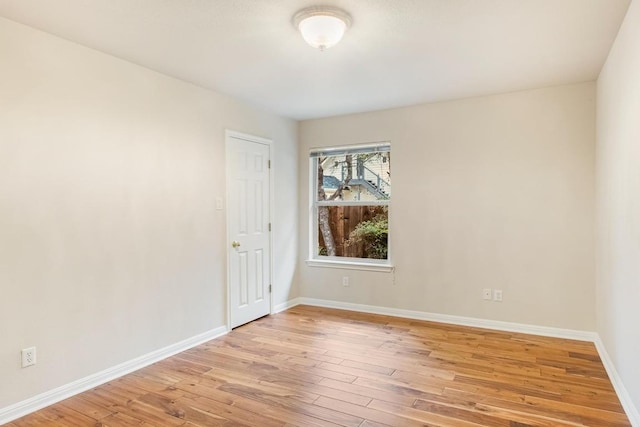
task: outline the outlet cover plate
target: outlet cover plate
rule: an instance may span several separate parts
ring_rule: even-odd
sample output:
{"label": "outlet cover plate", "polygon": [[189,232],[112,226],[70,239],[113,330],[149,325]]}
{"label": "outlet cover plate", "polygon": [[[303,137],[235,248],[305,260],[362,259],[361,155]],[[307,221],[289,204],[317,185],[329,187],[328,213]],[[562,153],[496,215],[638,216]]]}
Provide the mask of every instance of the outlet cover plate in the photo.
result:
{"label": "outlet cover plate", "polygon": [[22,366],[23,368],[37,364],[36,363],[36,348],[34,347],[30,347],[28,348],[22,349],[21,354]]}

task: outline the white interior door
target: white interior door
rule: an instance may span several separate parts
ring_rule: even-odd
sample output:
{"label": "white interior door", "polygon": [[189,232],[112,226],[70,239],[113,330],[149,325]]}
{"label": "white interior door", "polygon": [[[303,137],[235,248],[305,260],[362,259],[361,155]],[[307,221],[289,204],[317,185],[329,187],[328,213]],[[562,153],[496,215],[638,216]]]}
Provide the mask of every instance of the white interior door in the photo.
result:
{"label": "white interior door", "polygon": [[227,212],[228,248],[228,276],[229,320],[231,328],[244,324],[270,313],[271,302],[270,297],[271,258],[270,243],[270,148],[269,141],[228,132],[226,141],[227,159],[227,188],[228,208]]}

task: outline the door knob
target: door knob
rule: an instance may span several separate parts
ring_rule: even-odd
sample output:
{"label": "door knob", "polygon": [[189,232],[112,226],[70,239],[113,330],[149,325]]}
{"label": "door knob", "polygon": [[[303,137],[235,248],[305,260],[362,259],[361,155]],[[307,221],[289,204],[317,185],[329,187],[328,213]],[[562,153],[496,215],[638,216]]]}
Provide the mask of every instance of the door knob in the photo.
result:
{"label": "door knob", "polygon": [[232,247],[235,248],[239,247],[240,245],[240,243],[236,241],[233,241],[232,243]]}

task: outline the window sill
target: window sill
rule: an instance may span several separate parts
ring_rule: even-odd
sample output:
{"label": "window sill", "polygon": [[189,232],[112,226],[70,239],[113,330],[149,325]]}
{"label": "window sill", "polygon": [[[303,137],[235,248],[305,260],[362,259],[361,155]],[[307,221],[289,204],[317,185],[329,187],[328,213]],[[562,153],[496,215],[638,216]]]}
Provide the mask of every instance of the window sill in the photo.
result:
{"label": "window sill", "polygon": [[362,262],[352,261],[332,260],[314,259],[306,260],[306,264],[311,267],[335,268],[367,271],[384,272],[389,272],[393,271],[394,267],[393,265],[385,263]]}

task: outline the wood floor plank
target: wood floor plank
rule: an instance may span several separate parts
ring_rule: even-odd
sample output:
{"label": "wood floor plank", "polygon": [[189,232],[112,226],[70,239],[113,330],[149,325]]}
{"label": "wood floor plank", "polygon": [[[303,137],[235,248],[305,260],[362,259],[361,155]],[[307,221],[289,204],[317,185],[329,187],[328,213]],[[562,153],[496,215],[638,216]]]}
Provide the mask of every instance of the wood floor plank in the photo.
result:
{"label": "wood floor plank", "polygon": [[601,420],[586,416],[583,411],[576,408],[572,411],[566,411],[561,408],[555,407],[547,407],[545,408],[527,403],[526,395],[519,401],[502,399],[486,394],[450,389],[446,389],[443,394],[453,398],[463,398],[473,400],[477,402],[477,406],[487,410],[491,409],[495,411],[498,408],[503,411],[520,415],[526,419],[530,419],[532,422],[537,419],[546,419],[558,424],[563,424],[584,426],[585,425],[592,426],[603,425]]}
{"label": "wood floor plank", "polygon": [[424,425],[419,422],[396,414],[378,410],[369,406],[364,407],[337,400],[324,397],[320,397],[316,403],[316,405],[338,412],[346,414],[354,414],[361,417],[364,419],[392,426],[404,426],[411,427]]}
{"label": "wood floor plank", "polygon": [[329,422],[300,413],[298,413],[268,404],[229,393],[218,389],[219,383],[210,378],[201,377],[203,378],[195,378],[176,384],[177,388],[188,390],[190,393],[206,397],[226,405],[232,405],[247,410],[267,416],[271,418],[283,421],[289,425],[293,425],[303,427],[335,427],[337,424]]}
{"label": "wood floor plank", "polygon": [[409,406],[412,405],[416,398],[414,390],[408,391],[404,393],[400,392],[390,392],[386,389],[372,388],[364,385],[353,383],[346,383],[329,379],[324,379],[321,384],[334,389],[344,391],[352,394],[356,394],[369,399],[369,403],[373,398],[384,400]]}
{"label": "wood floor plank", "polygon": [[113,414],[114,412],[110,410],[99,405],[93,403],[83,398],[82,395],[77,395],[65,400],[60,403],[63,406],[80,413],[84,414],[89,417],[97,421],[106,417]]}
{"label": "wood floor plank", "polygon": [[426,423],[427,425],[440,426],[450,426],[454,425],[460,427],[481,427],[486,425],[441,415],[436,413],[425,411],[411,407],[399,405],[383,401],[374,400],[370,403],[369,408],[378,410],[380,412],[391,414],[410,420],[415,423]]}
{"label": "wood floor plank", "polygon": [[116,413],[101,420],[100,421],[100,427],[139,427],[145,424],[144,421],[135,418],[125,414],[126,413]]}
{"label": "wood floor plank", "polygon": [[363,406],[366,406],[372,398],[365,395],[354,393],[340,389],[325,386],[321,381],[319,384],[306,382],[302,380],[295,381],[290,379],[284,379],[276,375],[269,375],[258,378],[259,380],[283,386],[291,390],[301,389],[319,396],[323,396]]}
{"label": "wood floor plank", "polygon": [[331,427],[432,426],[473,427],[630,426],[593,343],[544,337],[309,306],[297,306],[279,314],[266,317],[238,328],[223,337],[213,340],[12,422],[7,427],[42,426],[80,426],[103,427],[130,426],[230,427]]}

